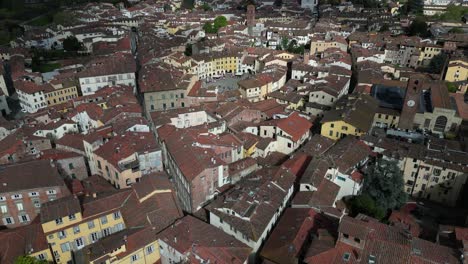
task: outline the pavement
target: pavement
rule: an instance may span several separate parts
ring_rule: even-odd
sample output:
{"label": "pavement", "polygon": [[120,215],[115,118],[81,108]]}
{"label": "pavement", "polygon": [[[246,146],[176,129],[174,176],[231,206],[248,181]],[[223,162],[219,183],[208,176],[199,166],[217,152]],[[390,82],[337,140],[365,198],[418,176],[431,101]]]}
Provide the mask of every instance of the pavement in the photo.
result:
{"label": "pavement", "polygon": [[211,80],[206,80],[202,82],[202,87],[207,87],[214,86],[218,88],[220,92],[227,90],[234,90],[238,88],[237,84],[239,80],[247,79],[250,75],[249,74],[245,74],[241,76],[237,76],[230,74],[226,74],[225,76],[218,79]]}

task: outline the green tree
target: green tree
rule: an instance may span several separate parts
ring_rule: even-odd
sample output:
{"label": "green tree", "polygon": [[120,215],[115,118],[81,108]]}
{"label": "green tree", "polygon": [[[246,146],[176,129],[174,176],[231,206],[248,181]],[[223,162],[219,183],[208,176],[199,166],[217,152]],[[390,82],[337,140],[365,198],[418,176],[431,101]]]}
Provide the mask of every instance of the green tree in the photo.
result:
{"label": "green tree", "polygon": [[285,50],[288,48],[289,39],[286,37],[282,37],[281,40],[281,47],[284,51]]}
{"label": "green tree", "polygon": [[408,30],[409,35],[413,36],[417,36],[424,37],[428,36],[428,26],[424,18],[422,17],[416,17],[414,21],[411,24]]}
{"label": "green tree", "polygon": [[380,158],[370,164],[367,169],[364,182],[363,193],[369,195],[374,200],[377,207],[381,208],[385,211],[398,208],[404,204],[407,200],[407,196],[404,190],[404,186],[403,177],[400,169],[396,161],[390,161]]}
{"label": "green tree", "polygon": [[185,49],[184,54],[187,56],[191,56],[193,51],[192,46],[192,44],[187,43]]}
{"label": "green tree", "polygon": [[274,3],[275,6],[277,7],[281,7],[283,5],[283,1],[281,0],[275,0]]}
{"label": "green tree", "polygon": [[65,51],[74,52],[75,52],[81,49],[82,47],[82,43],[80,43],[76,37],[72,36],[68,36],[63,42],[63,47]]}
{"label": "green tree", "polygon": [[171,5],[170,5],[166,3],[163,7],[165,12],[173,11],[172,10],[172,9]]}
{"label": "green tree", "polygon": [[39,260],[33,257],[29,256],[21,256],[17,258],[16,259],[14,263],[15,264],[47,264],[48,262],[43,260]]}
{"label": "green tree", "polygon": [[206,22],[203,27],[203,29],[206,33],[210,33],[212,34],[217,33],[217,30],[215,30],[212,24],[208,22]]}
{"label": "green tree", "polygon": [[453,83],[449,82],[446,82],[446,84],[447,88],[450,93],[456,93],[458,89],[457,90],[457,86]]}
{"label": "green tree", "polygon": [[442,73],[444,67],[446,62],[447,56],[445,53],[440,53],[432,58],[429,64],[429,71],[433,73],[439,74]]}
{"label": "green tree", "polygon": [[227,18],[223,16],[219,16],[215,18],[214,23],[213,21],[214,26],[213,26],[218,32],[219,28],[227,26],[228,24]]}
{"label": "green tree", "polygon": [[201,7],[204,11],[211,11],[213,10],[211,6],[207,3],[203,3]]}
{"label": "green tree", "polygon": [[354,217],[355,216],[361,213],[375,218],[379,220],[381,220],[385,217],[386,213],[384,209],[380,207],[377,206],[375,202],[369,195],[363,194],[364,195],[355,196],[348,202],[348,206],[350,211],[350,215]]}

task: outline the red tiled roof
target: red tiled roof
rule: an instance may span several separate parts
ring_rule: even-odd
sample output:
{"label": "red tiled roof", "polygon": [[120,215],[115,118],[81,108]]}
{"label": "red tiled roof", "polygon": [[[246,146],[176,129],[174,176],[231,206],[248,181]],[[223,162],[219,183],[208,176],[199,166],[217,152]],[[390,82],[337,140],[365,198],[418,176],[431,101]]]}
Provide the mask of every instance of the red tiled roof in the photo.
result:
{"label": "red tiled roof", "polygon": [[281,119],[280,120],[277,125],[280,129],[284,131],[291,136],[293,141],[297,141],[305,134],[309,131],[312,126],[311,122],[305,118],[301,117],[297,112],[292,113],[289,117]]}

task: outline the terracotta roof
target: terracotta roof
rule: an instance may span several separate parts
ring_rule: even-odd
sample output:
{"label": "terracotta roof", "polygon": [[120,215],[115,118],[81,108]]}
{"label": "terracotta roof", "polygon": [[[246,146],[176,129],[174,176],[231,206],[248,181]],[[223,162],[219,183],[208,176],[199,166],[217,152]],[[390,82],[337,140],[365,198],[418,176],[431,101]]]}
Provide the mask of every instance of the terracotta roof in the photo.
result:
{"label": "terracotta roof", "polygon": [[4,193],[39,188],[56,187],[65,185],[56,168],[52,166],[49,160],[42,160],[38,161],[33,161],[24,163],[20,163],[4,167],[0,171],[0,193]]}
{"label": "terracotta roof", "polygon": [[226,234],[221,230],[211,225],[205,223],[189,215],[175,223],[160,233],[159,238],[177,251],[187,257],[194,254],[200,259],[205,260],[202,262],[225,263],[236,263],[240,264],[246,262],[251,250],[248,246],[240,242],[233,237]]}
{"label": "terracotta roof", "polygon": [[293,141],[297,141],[308,132],[309,132],[312,126],[311,122],[305,118],[300,116],[296,111],[286,118],[280,119],[280,120],[277,125],[279,128],[291,136]]}

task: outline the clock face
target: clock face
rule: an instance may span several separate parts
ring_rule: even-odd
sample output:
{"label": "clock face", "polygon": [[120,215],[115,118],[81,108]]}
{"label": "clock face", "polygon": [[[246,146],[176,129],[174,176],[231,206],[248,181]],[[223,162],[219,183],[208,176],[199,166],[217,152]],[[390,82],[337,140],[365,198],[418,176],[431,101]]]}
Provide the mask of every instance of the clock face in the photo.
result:
{"label": "clock face", "polygon": [[408,100],[407,103],[408,108],[409,107],[413,107],[415,105],[415,101],[413,100]]}

